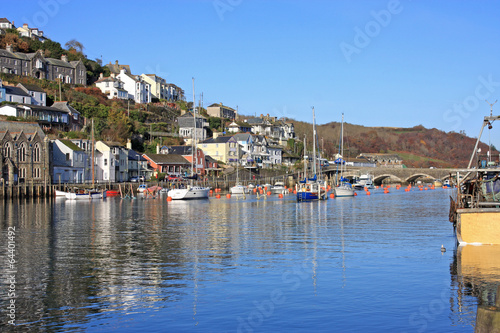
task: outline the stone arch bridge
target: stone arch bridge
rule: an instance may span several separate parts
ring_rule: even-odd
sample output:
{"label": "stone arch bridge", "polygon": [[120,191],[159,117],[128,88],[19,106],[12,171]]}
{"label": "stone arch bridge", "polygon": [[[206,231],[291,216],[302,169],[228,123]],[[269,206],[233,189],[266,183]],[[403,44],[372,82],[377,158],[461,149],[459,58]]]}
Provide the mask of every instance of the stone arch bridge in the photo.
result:
{"label": "stone arch bridge", "polygon": [[[400,183],[405,184],[414,183],[419,180],[426,181],[431,181],[435,179],[447,180],[451,177],[454,178],[458,169],[424,168],[407,168],[369,167],[348,167],[344,171],[344,177],[352,179],[353,178],[358,177],[363,174],[369,174],[373,176],[375,186],[384,183]],[[334,179],[337,170],[336,166],[332,166],[322,171],[327,175],[329,179]]]}

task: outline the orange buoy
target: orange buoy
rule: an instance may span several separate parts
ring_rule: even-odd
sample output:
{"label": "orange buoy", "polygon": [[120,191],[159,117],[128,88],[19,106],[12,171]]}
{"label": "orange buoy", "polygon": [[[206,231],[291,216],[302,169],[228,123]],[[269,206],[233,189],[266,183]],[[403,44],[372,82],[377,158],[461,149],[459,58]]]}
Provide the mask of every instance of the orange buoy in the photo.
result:
{"label": "orange buoy", "polygon": [[426,186],[424,190],[426,190],[427,192],[428,188]]}
{"label": "orange buoy", "polygon": [[295,190],[293,190],[293,194],[296,194],[298,192]]}
{"label": "orange buoy", "polygon": [[283,194],[280,193],[278,196],[279,198],[283,198]]}
{"label": "orange buoy", "polygon": [[231,198],[231,194],[229,193],[227,193],[226,196],[226,198],[230,199]]}
{"label": "orange buoy", "polygon": [[354,196],[357,196],[357,194],[358,193],[354,192]]}
{"label": "orange buoy", "polygon": [[211,196],[213,194],[213,190],[211,188],[209,192],[210,194]]}
{"label": "orange buoy", "polygon": [[216,197],[218,199],[222,198],[221,197],[220,194],[217,194]]}
{"label": "orange buoy", "polygon": [[370,191],[366,191],[366,195],[370,196],[371,195]]}
{"label": "orange buoy", "polygon": [[254,195],[257,191],[257,188],[254,188],[253,191]]}
{"label": "orange buoy", "polygon": [[271,195],[271,191],[267,191],[266,195],[267,194],[269,197]]}
{"label": "orange buoy", "polygon": [[166,200],[169,202],[172,201],[172,197],[170,196],[168,196]]}
{"label": "orange buoy", "polygon": [[334,199],[335,197],[334,193],[331,193],[330,196],[331,199]]}

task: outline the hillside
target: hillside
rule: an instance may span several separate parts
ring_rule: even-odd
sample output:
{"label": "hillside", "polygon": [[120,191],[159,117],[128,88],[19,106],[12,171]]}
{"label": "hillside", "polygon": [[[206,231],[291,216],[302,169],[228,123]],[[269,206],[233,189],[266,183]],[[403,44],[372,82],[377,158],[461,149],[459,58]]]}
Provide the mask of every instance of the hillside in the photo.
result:
{"label": "hillside", "polygon": [[[404,164],[409,167],[466,167],[477,139],[468,137],[462,134],[452,132],[448,133],[437,129],[427,129],[422,126],[417,126],[410,128],[368,127],[344,123],[344,154],[346,158],[354,158],[361,153],[396,153],[404,160]],[[317,126],[319,145],[321,149],[323,144],[324,154],[331,159],[338,151],[341,124],[336,122]],[[305,132],[308,136],[307,141],[308,149],[312,148],[312,124],[298,121],[291,120],[294,124],[297,137],[303,140]],[[483,152],[488,150],[488,146],[481,142],[480,146]],[[496,148],[491,148],[497,153]]]}

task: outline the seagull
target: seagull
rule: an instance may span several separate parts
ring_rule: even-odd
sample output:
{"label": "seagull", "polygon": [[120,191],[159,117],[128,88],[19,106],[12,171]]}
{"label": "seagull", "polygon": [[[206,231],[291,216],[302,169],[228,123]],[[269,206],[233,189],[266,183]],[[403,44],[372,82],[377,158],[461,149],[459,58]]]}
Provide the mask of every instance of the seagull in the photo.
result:
{"label": "seagull", "polygon": [[442,253],[446,252],[446,249],[442,243],[441,250]]}

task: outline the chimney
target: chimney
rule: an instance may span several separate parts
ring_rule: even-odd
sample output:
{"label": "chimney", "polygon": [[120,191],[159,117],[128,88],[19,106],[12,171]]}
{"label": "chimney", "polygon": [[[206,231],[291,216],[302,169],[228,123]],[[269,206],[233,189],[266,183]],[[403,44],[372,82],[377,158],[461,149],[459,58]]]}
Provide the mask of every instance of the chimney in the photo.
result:
{"label": "chimney", "polygon": [[23,24],[23,28],[28,29],[28,25],[29,24],[25,23]]}
{"label": "chimney", "polygon": [[13,52],[12,44],[6,44],[6,50],[9,52]]}
{"label": "chimney", "polygon": [[116,66],[120,65],[119,64],[118,60],[116,60],[115,63]]}
{"label": "chimney", "polygon": [[100,73],[99,75],[99,79],[103,79],[103,73]]}
{"label": "chimney", "polygon": [[111,78],[116,78],[116,74],[114,73],[110,73]]}
{"label": "chimney", "polygon": [[213,139],[217,139],[221,134],[220,132],[213,132]]}
{"label": "chimney", "polygon": [[67,56],[63,54],[61,57],[61,60],[65,62],[68,62]]}
{"label": "chimney", "polygon": [[156,149],[156,154],[160,154],[160,146],[161,145],[157,144]]}
{"label": "chimney", "polygon": [[127,141],[126,145],[127,149],[130,149],[131,151],[132,147],[132,144],[130,139],[127,139]]}

